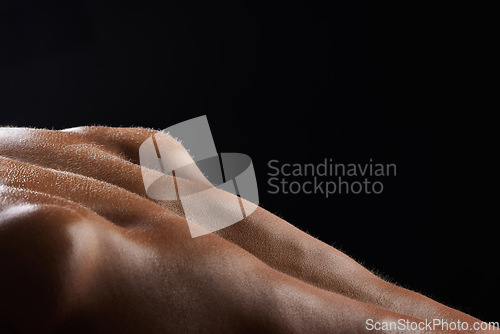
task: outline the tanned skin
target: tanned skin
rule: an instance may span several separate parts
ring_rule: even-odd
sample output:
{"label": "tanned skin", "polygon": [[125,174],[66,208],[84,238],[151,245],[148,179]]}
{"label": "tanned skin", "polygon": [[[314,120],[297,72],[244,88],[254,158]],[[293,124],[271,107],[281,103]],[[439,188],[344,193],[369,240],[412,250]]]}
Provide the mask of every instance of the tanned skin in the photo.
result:
{"label": "tanned skin", "polygon": [[[180,204],[176,201],[154,201],[147,197],[142,179],[144,171],[139,164],[139,146],[152,135],[169,147],[169,160],[180,163],[189,163],[191,158],[182,145],[167,135],[148,129],[134,128],[82,127],[60,131],[19,128],[0,128],[0,333],[366,333],[366,320],[385,321],[404,319],[417,322],[433,318],[474,323],[479,320],[413,292],[384,281],[341,252],[301,231],[282,219],[260,208],[242,221],[215,233],[192,238]],[[207,204],[216,205],[233,195],[221,191]],[[196,188],[201,185],[195,180],[179,179],[183,186]]]}

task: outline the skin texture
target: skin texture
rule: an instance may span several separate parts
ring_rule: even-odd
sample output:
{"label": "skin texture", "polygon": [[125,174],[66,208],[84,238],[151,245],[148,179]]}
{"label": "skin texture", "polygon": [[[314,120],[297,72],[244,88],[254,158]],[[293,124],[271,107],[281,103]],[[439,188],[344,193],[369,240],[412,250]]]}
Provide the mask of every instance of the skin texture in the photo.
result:
{"label": "skin texture", "polygon": [[[173,165],[192,161],[189,155],[175,139],[148,129],[131,128],[82,127],[59,131],[19,128],[0,128],[0,269],[0,333],[268,333],[365,333],[366,320],[383,321],[403,319],[418,321],[435,318],[472,323],[480,321],[419,294],[385,282],[344,254],[299,230],[287,222],[260,208],[242,221],[215,233],[192,239],[179,201],[152,201],[146,195],[141,175],[155,172],[141,169],[137,150],[142,142],[154,134],[167,148]],[[206,205],[217,205],[233,195],[220,191]],[[194,189],[205,186],[196,179],[185,178],[176,181]]]}

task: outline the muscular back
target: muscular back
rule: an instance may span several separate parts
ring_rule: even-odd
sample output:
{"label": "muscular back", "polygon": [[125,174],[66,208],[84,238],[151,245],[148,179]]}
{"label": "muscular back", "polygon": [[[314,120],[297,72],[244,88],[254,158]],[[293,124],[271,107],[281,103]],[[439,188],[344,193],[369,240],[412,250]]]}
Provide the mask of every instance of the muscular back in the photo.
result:
{"label": "muscular back", "polygon": [[[155,131],[144,129],[130,128],[83,127],[61,131],[9,128],[0,129],[0,322],[0,333],[139,333],[268,332],[301,333],[305,332],[350,333],[365,332],[366,319],[382,320],[443,318],[474,323],[476,319],[446,307],[418,294],[392,285],[378,278],[344,254],[295,228],[288,223],[260,208],[239,223],[212,234],[192,238],[178,201],[153,201],[146,196],[138,162],[138,147]],[[179,143],[164,134],[155,134],[168,149],[170,160],[190,161],[189,155]],[[220,191],[202,205],[217,205],[233,195]],[[187,187],[200,187],[198,180],[178,179]]]}

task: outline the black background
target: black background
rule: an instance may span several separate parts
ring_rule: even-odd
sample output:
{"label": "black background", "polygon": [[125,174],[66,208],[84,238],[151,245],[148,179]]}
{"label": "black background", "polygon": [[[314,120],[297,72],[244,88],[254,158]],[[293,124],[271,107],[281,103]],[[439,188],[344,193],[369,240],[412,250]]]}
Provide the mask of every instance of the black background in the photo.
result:
{"label": "black background", "polygon": [[[498,321],[499,277],[497,258],[497,200],[489,192],[496,175],[488,173],[497,152],[488,121],[465,107],[465,95],[460,89],[465,75],[477,66],[461,52],[467,48],[462,39],[468,28],[468,18],[457,18],[452,7],[440,2],[401,2],[274,3],[232,1],[227,3],[187,2],[176,4],[144,2],[131,4],[87,0],[64,5],[14,2],[0,12],[0,125],[60,128],[82,125],[141,126],[161,129],[193,117],[207,114],[218,149],[222,152],[239,152],[251,155],[256,169],[262,206],[402,285],[488,321]],[[269,195],[267,162],[272,159],[293,163],[320,163],[326,157],[342,163],[365,163],[369,161],[397,164],[397,176],[384,179],[384,192],[379,195],[336,195],[327,199],[320,195]]]}

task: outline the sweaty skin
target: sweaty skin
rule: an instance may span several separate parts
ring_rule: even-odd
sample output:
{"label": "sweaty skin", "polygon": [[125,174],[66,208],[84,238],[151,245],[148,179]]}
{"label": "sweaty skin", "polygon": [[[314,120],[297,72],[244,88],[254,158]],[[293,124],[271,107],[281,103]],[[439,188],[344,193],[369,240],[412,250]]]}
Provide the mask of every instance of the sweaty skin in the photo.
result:
{"label": "sweaty skin", "polygon": [[[191,159],[183,147],[171,137],[148,129],[133,128],[81,127],[59,131],[21,128],[0,128],[0,137],[0,333],[366,333],[366,320],[385,321],[404,319],[417,322],[435,318],[469,323],[470,327],[479,320],[416,293],[385,282],[341,252],[299,230],[287,222],[260,208],[242,221],[215,233],[192,239],[179,201],[153,201],[146,196],[138,154],[140,144],[153,134],[169,148],[169,160],[186,162]],[[233,195],[220,191],[204,205],[217,205]],[[186,187],[204,187],[197,180],[177,179]],[[484,333],[500,333],[495,330]]]}

